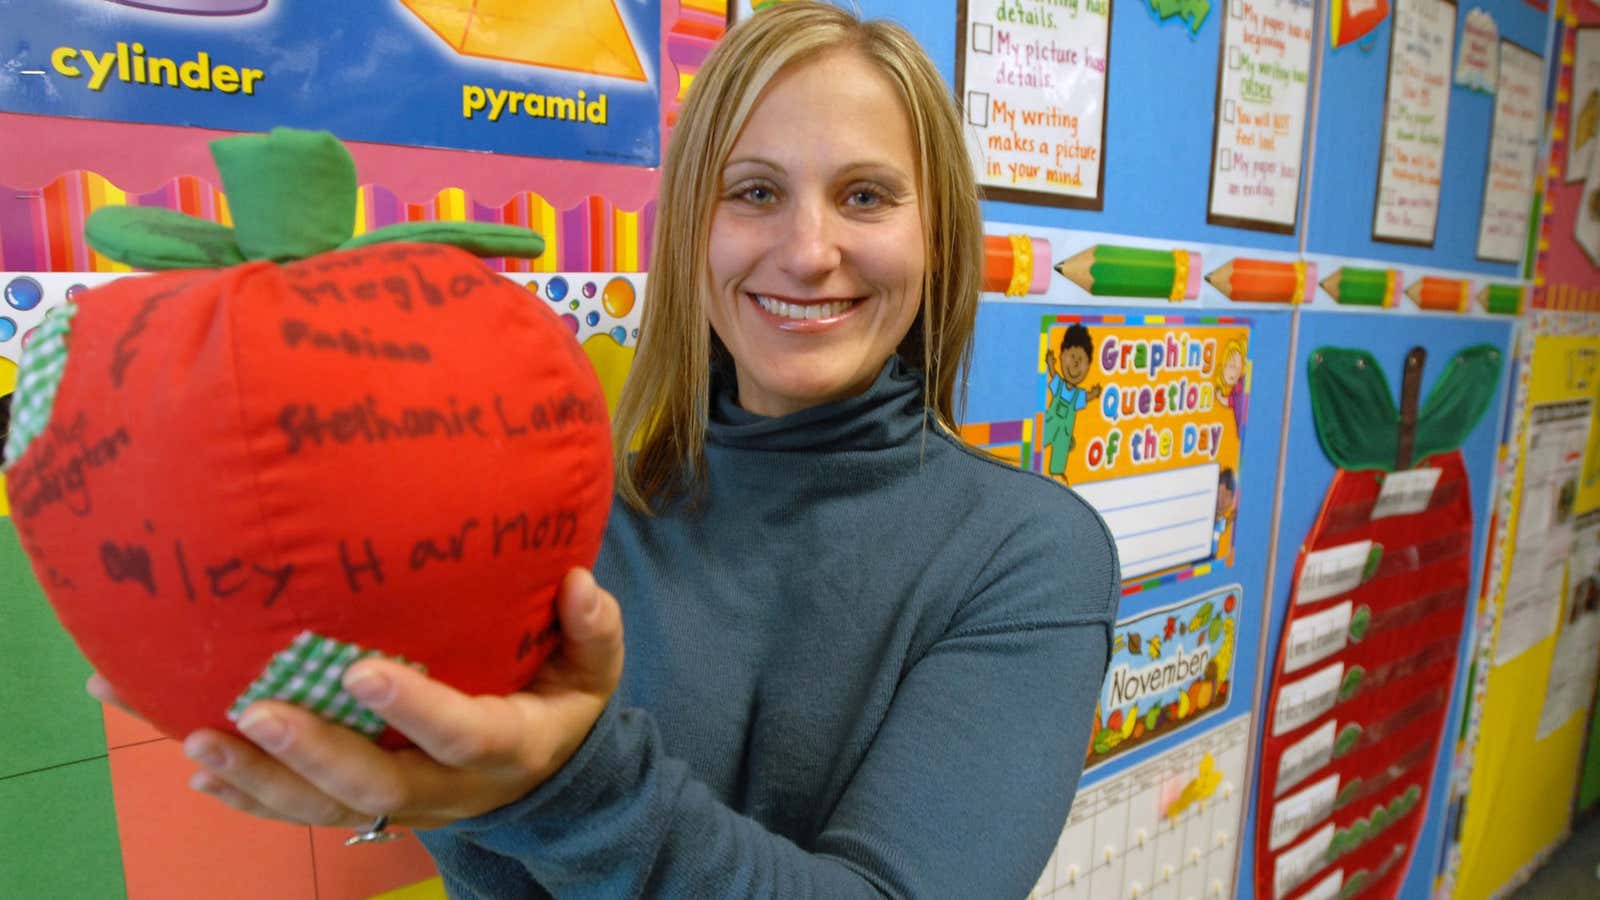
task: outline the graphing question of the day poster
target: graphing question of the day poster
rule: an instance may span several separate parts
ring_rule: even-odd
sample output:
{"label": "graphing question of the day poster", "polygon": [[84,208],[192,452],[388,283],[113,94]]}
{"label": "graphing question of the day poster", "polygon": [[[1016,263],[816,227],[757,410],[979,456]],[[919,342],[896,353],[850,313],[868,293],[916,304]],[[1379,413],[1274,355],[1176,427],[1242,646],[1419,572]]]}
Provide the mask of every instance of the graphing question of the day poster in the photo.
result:
{"label": "graphing question of the day poster", "polygon": [[277,126],[325,129],[347,140],[487,151],[568,159],[650,167],[659,164],[661,5],[653,0],[565,0],[559,3],[496,3],[493,16],[485,14],[481,0],[397,0],[381,3],[327,3],[310,0],[33,0],[5,5],[6,77],[0,78],[0,111],[259,132]]}
{"label": "graphing question of the day poster", "polygon": [[1240,491],[1239,452],[1248,414],[1250,370],[1248,322],[1223,316],[1204,322],[1162,316],[1158,324],[1127,322],[1120,316],[1049,316],[1041,328],[1040,411],[1035,421],[1036,452],[1045,473],[1070,484],[1103,515],[1116,540],[1124,579],[1132,579],[1209,559],[1229,560],[1234,544],[1233,525]]}

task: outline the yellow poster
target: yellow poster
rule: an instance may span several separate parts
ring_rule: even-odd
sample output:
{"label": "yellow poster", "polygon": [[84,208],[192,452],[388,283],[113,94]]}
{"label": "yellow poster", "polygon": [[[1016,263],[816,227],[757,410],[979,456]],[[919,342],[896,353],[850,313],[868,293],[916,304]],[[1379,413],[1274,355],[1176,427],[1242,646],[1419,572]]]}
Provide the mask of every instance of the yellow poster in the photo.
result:
{"label": "yellow poster", "polygon": [[1568,563],[1573,551],[1579,512],[1595,507],[1600,489],[1594,478],[1594,416],[1600,381],[1600,338],[1584,335],[1545,335],[1533,339],[1531,355],[1524,355],[1526,394],[1511,441],[1517,460],[1509,476],[1510,512],[1492,538],[1491,555],[1504,560],[1488,593],[1495,610],[1492,652],[1480,656],[1478,666],[1489,666],[1461,831],[1461,864],[1453,896],[1475,900],[1496,894],[1568,832],[1584,737],[1583,715],[1557,725],[1542,722],[1560,635],[1568,615]]}
{"label": "yellow poster", "polygon": [[1032,431],[1036,437],[1035,468],[1069,484],[1102,514],[1117,541],[1124,579],[1140,578],[1210,559],[1230,560],[1239,486],[1240,434],[1247,420],[1249,391],[1249,325],[1226,316],[1202,320],[1173,316],[1104,315],[1096,316],[1059,315],[1044,318],[1039,352],[1040,406]]}

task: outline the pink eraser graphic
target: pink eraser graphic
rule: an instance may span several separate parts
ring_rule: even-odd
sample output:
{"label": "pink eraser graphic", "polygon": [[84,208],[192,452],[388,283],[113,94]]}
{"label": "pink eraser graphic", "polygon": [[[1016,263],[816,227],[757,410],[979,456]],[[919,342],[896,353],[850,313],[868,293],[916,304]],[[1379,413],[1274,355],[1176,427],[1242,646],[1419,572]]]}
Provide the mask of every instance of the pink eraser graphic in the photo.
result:
{"label": "pink eraser graphic", "polygon": [[1199,295],[1203,269],[1202,264],[1201,253],[1191,251],[1187,254],[1189,258],[1184,299],[1196,299]]}
{"label": "pink eraser graphic", "polygon": [[1033,261],[1029,294],[1044,294],[1048,292],[1052,273],[1052,254],[1050,242],[1046,238],[1032,237]]}
{"label": "pink eraser graphic", "polygon": [[269,0],[106,0],[115,4],[153,11],[187,15],[218,16],[240,15],[255,12],[265,7]]}

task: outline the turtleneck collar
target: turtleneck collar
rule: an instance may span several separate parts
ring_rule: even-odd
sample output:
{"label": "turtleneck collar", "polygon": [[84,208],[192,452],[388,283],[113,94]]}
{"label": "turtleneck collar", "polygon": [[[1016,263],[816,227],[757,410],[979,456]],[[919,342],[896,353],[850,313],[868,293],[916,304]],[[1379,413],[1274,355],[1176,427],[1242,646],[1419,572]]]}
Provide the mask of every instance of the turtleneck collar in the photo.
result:
{"label": "turtleneck collar", "polygon": [[747,411],[737,405],[735,379],[731,366],[717,367],[712,374],[710,415],[707,433],[707,445],[770,451],[822,451],[877,450],[902,445],[921,431],[923,419],[923,378],[897,355],[890,357],[870,387],[859,395],[779,417],[765,417]]}

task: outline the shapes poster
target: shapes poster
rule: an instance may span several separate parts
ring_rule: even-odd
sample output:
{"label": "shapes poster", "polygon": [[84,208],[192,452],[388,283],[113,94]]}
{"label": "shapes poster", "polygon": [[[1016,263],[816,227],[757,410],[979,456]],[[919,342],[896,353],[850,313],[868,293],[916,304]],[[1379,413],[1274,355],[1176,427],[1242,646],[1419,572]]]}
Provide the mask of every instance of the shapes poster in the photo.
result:
{"label": "shapes poster", "polygon": [[525,154],[534,146],[543,157],[649,166],[658,164],[660,141],[660,6],[647,0],[542,0],[411,0],[379,4],[330,4],[299,0],[267,0],[202,10],[193,3],[122,3],[109,0],[45,0],[8,6],[7,31],[17,49],[0,81],[0,111],[259,132],[280,125],[329,130],[347,140]]}
{"label": "shapes poster", "polygon": [[1385,107],[1382,156],[1372,231],[1374,239],[1433,245],[1444,161],[1457,7],[1448,0],[1397,0],[1389,64],[1389,80]]}
{"label": "shapes poster", "polygon": [[1091,767],[1116,755],[1189,726],[1209,714],[1224,709],[1233,680],[1238,615],[1242,612],[1242,587],[1235,583],[1118,623],[1114,633],[1111,662],[1098,704],[1085,767]]}
{"label": "shapes poster", "polygon": [[1229,0],[1222,27],[1223,57],[1219,66],[1217,109],[1208,219],[1214,223],[1292,232],[1298,220],[1300,189],[1304,165],[1304,144],[1309,79],[1313,46],[1313,5],[1302,0]]}
{"label": "shapes poster", "polygon": [[963,100],[968,147],[979,181],[990,198],[1100,209],[1107,109],[1107,68],[1112,0],[1082,0],[1071,4],[1022,6],[1005,0],[962,0],[957,21],[957,95]]}
{"label": "shapes poster", "polygon": [[1240,317],[1116,316],[1046,316],[1040,326],[1040,404],[1033,430],[1039,437],[1035,466],[1052,477],[1066,481],[1102,514],[1116,540],[1125,581],[1214,558],[1228,561],[1234,545],[1233,523],[1240,491],[1239,454],[1249,406],[1250,364],[1250,324]]}

